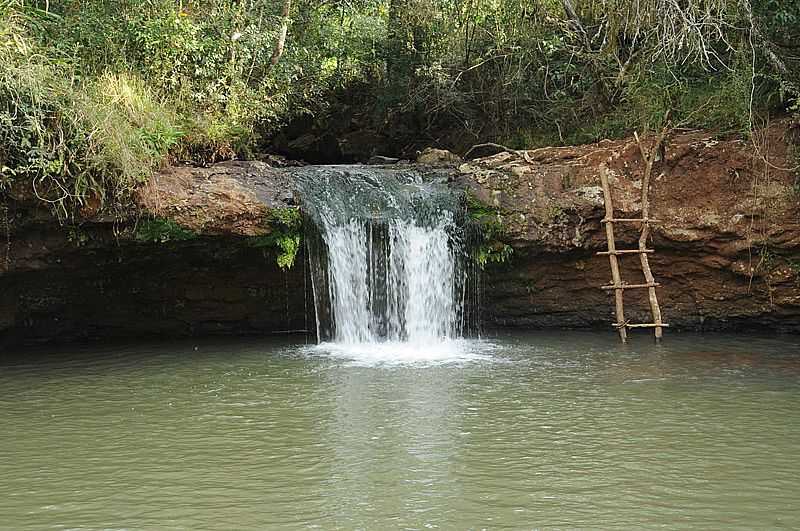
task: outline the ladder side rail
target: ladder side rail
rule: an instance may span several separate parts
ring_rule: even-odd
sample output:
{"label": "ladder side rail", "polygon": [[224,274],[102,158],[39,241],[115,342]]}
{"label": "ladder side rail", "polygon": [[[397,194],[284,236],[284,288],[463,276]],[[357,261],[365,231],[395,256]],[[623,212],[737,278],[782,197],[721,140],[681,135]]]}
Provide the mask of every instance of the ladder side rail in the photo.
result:
{"label": "ladder side rail", "polygon": [[[614,254],[616,250],[614,228],[613,222],[606,222],[605,226],[609,255],[608,254],[612,277],[612,281],[614,285],[621,285],[621,280],[618,257]],[[613,205],[606,165],[602,165],[599,171],[604,197],[604,202],[607,219],[613,219]],[[616,321],[618,323],[625,323],[623,290],[614,290]],[[627,343],[627,328],[623,326],[618,328],[620,338],[623,343]]]}
{"label": "ladder side rail", "polygon": [[[648,155],[638,135],[634,133],[637,142],[643,159],[645,163],[645,169],[642,181],[642,219],[649,219],[649,189],[652,170],[656,155],[668,130],[666,126],[658,136],[655,144]],[[648,297],[654,324],[654,333],[656,341],[660,341],[663,335],[662,317],[655,286],[648,287]],[[644,277],[646,284],[655,284],[655,280],[650,267],[647,253],[643,252],[639,256]],[[643,251],[647,250],[647,243],[650,233],[650,223],[643,223],[641,233],[638,244],[639,250]]]}

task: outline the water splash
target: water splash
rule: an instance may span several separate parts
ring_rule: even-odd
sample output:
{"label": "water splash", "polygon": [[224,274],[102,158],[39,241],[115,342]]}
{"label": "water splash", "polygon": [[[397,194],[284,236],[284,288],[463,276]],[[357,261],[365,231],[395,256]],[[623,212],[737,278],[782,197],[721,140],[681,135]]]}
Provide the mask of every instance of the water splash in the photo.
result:
{"label": "water splash", "polygon": [[426,366],[459,365],[477,363],[504,363],[509,361],[497,355],[498,348],[496,344],[481,340],[455,339],[434,341],[425,345],[399,341],[387,341],[375,343],[346,344],[342,343],[324,342],[314,346],[304,348],[301,352],[310,357],[320,357],[343,362],[348,366],[367,367]]}

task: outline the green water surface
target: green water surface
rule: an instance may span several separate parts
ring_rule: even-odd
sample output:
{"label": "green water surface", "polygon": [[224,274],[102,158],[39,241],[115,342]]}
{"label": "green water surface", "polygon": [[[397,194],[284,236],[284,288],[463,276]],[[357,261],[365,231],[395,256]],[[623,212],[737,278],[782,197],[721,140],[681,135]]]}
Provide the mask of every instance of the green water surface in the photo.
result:
{"label": "green water surface", "polygon": [[0,528],[9,530],[70,529],[680,529],[790,529],[800,527],[800,348],[797,337],[771,338],[670,335],[659,348],[644,335],[622,348],[610,332],[514,335],[457,347],[469,353],[425,361],[425,355],[394,359],[384,352],[379,361],[306,347],[301,338],[58,348],[0,354]]}

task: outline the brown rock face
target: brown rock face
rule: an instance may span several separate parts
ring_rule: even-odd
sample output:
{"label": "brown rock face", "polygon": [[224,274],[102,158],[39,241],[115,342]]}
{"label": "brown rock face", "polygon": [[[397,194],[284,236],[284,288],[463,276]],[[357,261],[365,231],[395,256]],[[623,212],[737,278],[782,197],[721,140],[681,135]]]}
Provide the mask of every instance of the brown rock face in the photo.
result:
{"label": "brown rock face", "polygon": [[[53,341],[155,335],[174,337],[207,334],[257,334],[314,329],[313,303],[306,301],[306,281],[303,255],[297,258],[297,266],[285,272],[276,265],[277,250],[257,238],[274,230],[273,209],[296,208],[289,184],[264,164],[233,162],[205,168],[174,168],[154,177],[138,196],[144,210],[115,216],[94,215],[83,220],[56,220],[37,200],[12,200],[0,214],[0,346],[31,341]],[[145,230],[155,215],[157,231]]]}
{"label": "brown rock face", "polygon": [[[0,345],[36,341],[63,341],[121,337],[259,334],[314,329],[314,316],[305,311],[314,306],[305,302],[305,283],[302,266],[284,273],[276,266],[274,255],[246,245],[236,239],[200,239],[189,242],[150,244],[115,244],[112,239],[100,247],[73,248],[72,241],[57,250],[58,243],[48,237],[40,241],[32,235],[29,241],[32,247],[49,246],[48,258],[37,264],[37,268],[5,275],[0,282]],[[102,238],[98,232],[92,238]]]}
{"label": "brown rock face", "polygon": [[208,235],[262,236],[271,232],[267,222],[270,210],[295,204],[291,185],[285,175],[274,171],[266,163],[233,161],[217,164],[209,168],[175,167],[154,176],[138,193],[138,202],[151,214],[173,220],[184,228]]}
{"label": "brown rock face", "polygon": [[[660,160],[655,164],[650,196],[652,217],[663,222],[653,229],[651,265],[657,280],[663,285],[658,290],[665,321],[679,328],[765,328],[800,332],[800,196],[783,132],[784,123],[765,132],[757,150],[750,141],[717,139],[707,133],[691,132],[672,135]],[[490,325],[520,327],[609,325],[613,320],[613,298],[598,287],[611,282],[607,257],[594,255],[607,247],[601,220],[604,216],[603,198],[599,183],[599,170],[610,172],[617,217],[635,218],[640,211],[643,165],[636,141],[625,140],[578,147],[541,149],[519,154],[504,153],[461,165],[460,184],[485,203],[497,208],[505,230],[504,240],[515,248],[509,263],[492,266],[487,272],[484,316]],[[628,291],[625,296],[628,316],[633,322],[650,322],[645,291]],[[617,224],[617,248],[636,248],[639,226]],[[631,283],[644,282],[637,256],[623,258],[623,279]]]}

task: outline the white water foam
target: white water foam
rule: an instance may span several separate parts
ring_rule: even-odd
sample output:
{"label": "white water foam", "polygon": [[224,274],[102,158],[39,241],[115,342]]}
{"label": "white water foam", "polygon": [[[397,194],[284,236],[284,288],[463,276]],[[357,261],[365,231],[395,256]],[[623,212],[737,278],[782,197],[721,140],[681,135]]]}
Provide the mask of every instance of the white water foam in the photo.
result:
{"label": "white water foam", "polygon": [[410,366],[433,366],[482,362],[493,362],[504,361],[492,355],[496,348],[493,344],[482,340],[453,339],[432,342],[424,345],[400,341],[389,341],[370,343],[350,344],[326,342],[305,349],[306,355],[320,356],[343,361],[352,366],[365,367]]}

